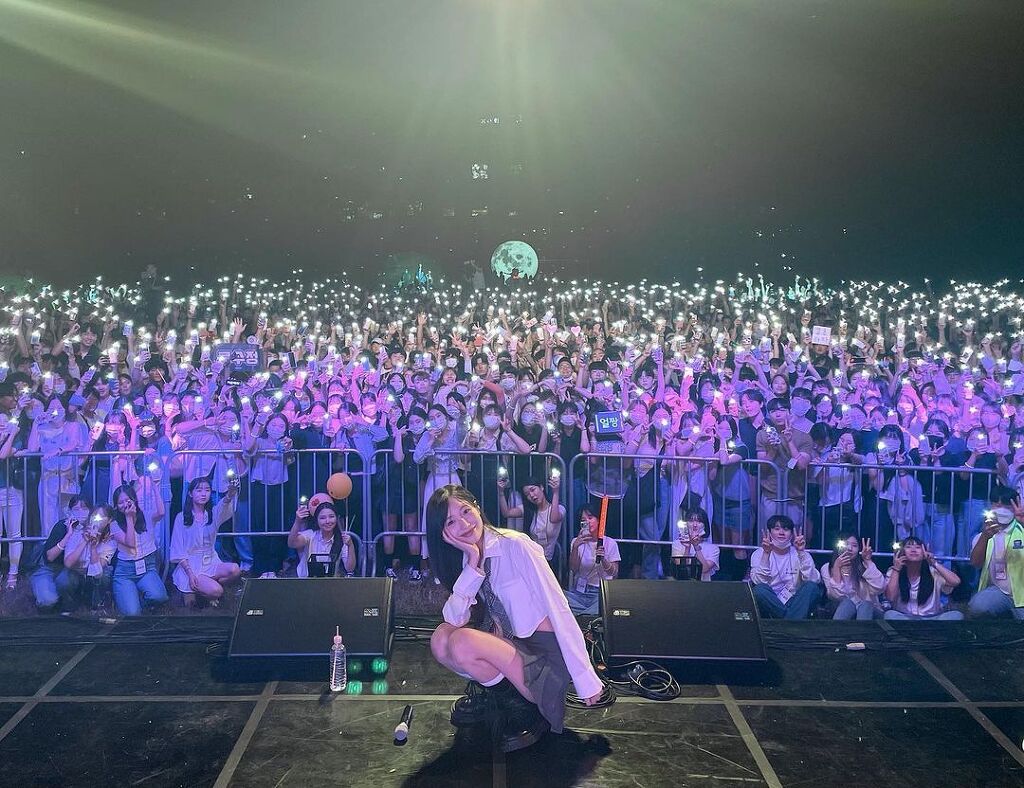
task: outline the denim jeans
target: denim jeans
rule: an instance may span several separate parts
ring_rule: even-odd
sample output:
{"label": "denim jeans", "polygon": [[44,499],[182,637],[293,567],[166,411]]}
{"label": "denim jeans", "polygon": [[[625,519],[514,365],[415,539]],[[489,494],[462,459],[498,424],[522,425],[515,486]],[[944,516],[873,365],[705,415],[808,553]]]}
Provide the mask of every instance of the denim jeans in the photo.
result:
{"label": "denim jeans", "polygon": [[[728,532],[733,532],[738,539],[737,544],[751,544],[753,538],[753,502],[749,500],[733,502],[728,500],[722,503],[720,498],[716,498],[716,513],[721,523]],[[728,536],[723,544],[727,543]]]}
{"label": "denim jeans", "polygon": [[[666,530],[671,490],[667,479],[660,477],[657,482],[658,486],[659,502],[654,511],[641,516],[639,522],[639,538],[646,541],[664,541],[666,537]],[[644,545],[642,551],[642,578],[647,579],[659,579],[663,577],[662,558],[663,545]]]}
{"label": "denim jeans", "polygon": [[599,610],[599,603],[600,591],[596,588],[589,588],[583,592],[570,588],[564,592],[572,612],[577,615],[585,614],[590,615],[597,615]]}
{"label": "denim jeans", "polygon": [[30,577],[30,583],[37,607],[48,608],[55,606],[58,602],[63,600],[68,609],[74,606],[74,601],[81,586],[82,576],[66,568],[56,572],[48,566],[44,566],[37,569]]}
{"label": "denim jeans", "polygon": [[871,602],[865,601],[854,603],[850,598],[844,598],[839,603],[833,615],[833,620],[872,620],[881,616],[880,612]]}
{"label": "denim jeans", "polygon": [[[21,491],[13,487],[0,488],[0,536],[5,536],[9,539],[16,540],[22,536],[22,526],[24,510],[24,497]],[[9,546],[9,574],[16,576],[18,572],[24,544],[20,541],[10,541]]]}
{"label": "denim jeans", "polygon": [[[957,522],[957,541],[956,548],[959,555],[970,556],[972,539],[980,532],[983,518],[983,513],[989,506],[988,502],[978,499],[968,499],[961,505],[959,518]],[[977,586],[980,573],[978,569],[967,563],[963,568],[962,576],[969,587],[973,589]]]}
{"label": "denim jeans", "polygon": [[156,557],[154,553],[141,560],[145,562],[145,570],[141,575],[136,575],[136,561],[118,558],[113,575],[113,596],[116,607],[120,613],[126,616],[137,616],[141,614],[143,601],[150,606],[168,602],[168,595],[163,581],[156,567]]}
{"label": "denim jeans", "polygon": [[768,519],[775,515],[788,515],[796,527],[801,527],[804,523],[804,500],[775,501],[774,497],[762,492],[760,502],[758,517],[758,524],[760,529],[766,529]]}
{"label": "denim jeans", "polygon": [[820,596],[821,590],[819,584],[806,582],[799,586],[793,595],[786,603],[782,603],[771,588],[764,584],[754,584],[753,589],[754,597],[761,615],[766,618],[794,620],[808,619],[811,609]]}
{"label": "denim jeans", "polygon": [[932,616],[910,615],[892,609],[885,612],[883,618],[886,620],[902,620],[913,621],[964,620],[964,614],[957,610],[948,611]]}
{"label": "denim jeans", "polygon": [[[956,537],[956,523],[949,506],[943,504],[925,503],[925,539],[928,543],[933,554],[938,555],[951,555],[954,548],[954,541]],[[960,554],[966,554],[961,547]],[[951,562],[945,562],[947,568]]]}
{"label": "denim jeans", "polygon": [[1024,621],[1024,607],[1015,607],[1013,599],[994,586],[989,586],[973,596],[969,602],[968,609],[972,617],[996,617],[1011,614],[1018,620]]}

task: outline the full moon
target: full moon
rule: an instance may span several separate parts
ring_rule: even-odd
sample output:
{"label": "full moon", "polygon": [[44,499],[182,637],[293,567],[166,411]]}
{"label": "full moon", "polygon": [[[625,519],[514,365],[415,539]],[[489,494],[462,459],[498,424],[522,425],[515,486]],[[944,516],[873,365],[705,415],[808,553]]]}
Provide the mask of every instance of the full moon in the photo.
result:
{"label": "full moon", "polygon": [[518,277],[532,279],[537,275],[539,264],[537,253],[529,244],[521,241],[506,241],[498,246],[492,255],[491,262],[491,268],[494,274],[506,280],[512,277],[514,271],[518,271]]}

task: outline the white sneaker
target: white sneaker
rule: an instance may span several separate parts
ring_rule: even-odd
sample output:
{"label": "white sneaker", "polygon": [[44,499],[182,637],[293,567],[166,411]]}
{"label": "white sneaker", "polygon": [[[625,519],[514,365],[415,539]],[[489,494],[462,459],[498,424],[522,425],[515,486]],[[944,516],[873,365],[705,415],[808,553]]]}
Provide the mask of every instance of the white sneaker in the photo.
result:
{"label": "white sneaker", "polygon": [[272,572],[266,572],[261,574],[259,579],[277,579],[276,573]]}
{"label": "white sneaker", "polygon": [[397,573],[394,568],[390,567],[386,569],[385,575],[390,578],[397,579]]}
{"label": "white sneaker", "polygon": [[414,569],[410,569],[409,576],[410,583],[411,582],[417,583],[421,582],[421,573],[418,569],[412,568]]}

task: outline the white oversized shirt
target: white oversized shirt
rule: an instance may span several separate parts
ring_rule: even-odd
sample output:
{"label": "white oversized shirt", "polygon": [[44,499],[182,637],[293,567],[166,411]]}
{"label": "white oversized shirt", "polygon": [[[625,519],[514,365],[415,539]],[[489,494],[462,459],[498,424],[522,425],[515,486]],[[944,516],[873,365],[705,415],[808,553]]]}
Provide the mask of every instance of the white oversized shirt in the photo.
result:
{"label": "white oversized shirt", "polygon": [[[591,664],[581,631],[556,580],[545,559],[542,547],[524,534],[504,529],[486,528],[484,535],[484,550],[480,566],[489,558],[489,574],[491,587],[507,612],[515,638],[526,638],[532,635],[545,618],[549,619],[578,696],[585,698],[598,694],[603,687]],[[485,576],[482,569],[469,568],[465,565],[454,585],[453,592],[443,606],[443,619],[452,626],[461,627],[468,623],[471,609]]]}
{"label": "white oversized shirt", "polygon": [[805,551],[801,552],[791,545],[787,552],[780,554],[774,550],[770,551],[768,567],[762,566],[763,549],[759,548],[751,555],[751,580],[756,584],[768,585],[783,604],[787,602],[803,582],[820,583],[820,575],[809,552]]}
{"label": "white oversized shirt", "polygon": [[849,598],[853,603],[869,602],[875,606],[879,606],[878,596],[884,588],[885,580],[881,572],[873,561],[865,564],[860,583],[855,588],[849,569],[841,574],[842,581],[837,583],[833,577],[830,564],[826,564],[822,569],[821,574],[829,599],[836,601]]}

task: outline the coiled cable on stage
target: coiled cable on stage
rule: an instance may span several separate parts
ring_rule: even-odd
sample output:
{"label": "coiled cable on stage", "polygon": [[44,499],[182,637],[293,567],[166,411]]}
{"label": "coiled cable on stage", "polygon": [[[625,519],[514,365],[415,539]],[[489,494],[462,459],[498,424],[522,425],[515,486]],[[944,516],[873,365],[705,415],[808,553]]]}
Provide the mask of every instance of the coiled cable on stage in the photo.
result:
{"label": "coiled cable on stage", "polygon": [[612,705],[618,695],[633,695],[656,701],[670,701],[681,695],[681,687],[669,671],[653,660],[634,660],[615,667],[615,672],[624,671],[624,679],[611,678],[603,637],[603,621],[594,618],[584,629],[585,640],[591,661],[606,687],[597,703],[588,707],[579,697],[570,692],[566,704],[572,708],[599,708]]}

